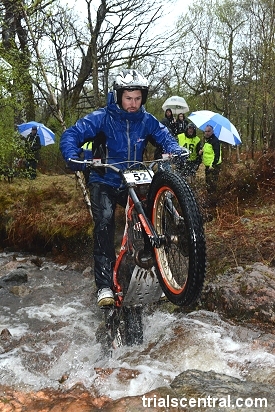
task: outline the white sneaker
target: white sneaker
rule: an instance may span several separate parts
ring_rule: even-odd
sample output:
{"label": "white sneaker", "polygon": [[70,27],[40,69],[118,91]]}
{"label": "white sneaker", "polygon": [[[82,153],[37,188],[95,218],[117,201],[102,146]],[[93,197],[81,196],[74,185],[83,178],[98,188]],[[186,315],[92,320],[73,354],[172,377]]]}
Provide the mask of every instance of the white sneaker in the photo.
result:
{"label": "white sneaker", "polygon": [[161,295],[159,300],[163,302],[168,301],[168,299],[165,294],[164,291]]}
{"label": "white sneaker", "polygon": [[114,296],[113,291],[109,288],[103,288],[99,290],[98,291],[98,297],[97,301],[99,307],[104,306],[114,305]]}

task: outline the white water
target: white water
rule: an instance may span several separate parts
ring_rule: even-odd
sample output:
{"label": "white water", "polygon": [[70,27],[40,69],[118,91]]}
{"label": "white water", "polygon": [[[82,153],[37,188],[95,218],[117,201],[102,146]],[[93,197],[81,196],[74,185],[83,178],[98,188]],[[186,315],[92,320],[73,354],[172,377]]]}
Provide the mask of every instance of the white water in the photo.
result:
{"label": "white water", "polygon": [[[196,369],[204,371],[213,371],[244,379],[254,380],[260,382],[270,382],[275,377],[275,356],[265,343],[260,333],[221,320],[218,314],[202,311],[194,312],[188,315],[163,313],[160,309],[144,315],[144,345],[115,349],[112,358],[102,357],[100,344],[96,342],[95,332],[101,321],[101,311],[87,297],[90,279],[82,277],[76,279],[83,293],[72,297],[72,293],[59,295],[58,290],[67,277],[66,271],[48,263],[40,271],[39,286],[40,290],[51,290],[50,297],[43,304],[36,304],[34,299],[28,298],[28,306],[20,305],[16,308],[11,294],[11,305],[1,306],[0,323],[0,331],[8,328],[14,341],[22,340],[12,349],[5,351],[4,341],[0,339],[0,383],[22,389],[38,390],[44,388],[70,388],[77,383],[81,383],[88,388],[95,387],[100,393],[115,399],[126,396],[143,394],[157,387],[169,385],[176,375],[188,369]],[[122,369],[132,370],[127,378],[121,379]],[[60,385],[59,380],[65,375],[69,378]]]}

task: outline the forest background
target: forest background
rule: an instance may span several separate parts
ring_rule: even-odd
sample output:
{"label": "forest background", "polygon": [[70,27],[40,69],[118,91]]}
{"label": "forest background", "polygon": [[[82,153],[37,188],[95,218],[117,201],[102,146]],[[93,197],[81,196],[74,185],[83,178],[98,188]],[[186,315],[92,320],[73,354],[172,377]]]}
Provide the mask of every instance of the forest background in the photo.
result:
{"label": "forest background", "polygon": [[[183,96],[188,103],[191,111],[206,109],[218,112],[229,118],[240,133],[243,144],[237,148],[225,146],[225,160],[238,161],[254,158],[256,152],[273,150],[275,145],[275,118],[274,114],[275,88],[274,76],[275,62],[274,54],[275,0],[201,1],[194,0],[185,10],[180,9],[177,2],[156,1],[128,0],[82,0],[83,7],[70,6],[59,0],[2,0],[0,4],[0,23],[2,40],[0,46],[0,166],[12,165],[15,158],[20,158],[20,140],[17,131],[17,124],[32,120],[44,123],[56,133],[56,144],[43,148],[40,166],[48,171],[62,170],[62,160],[58,147],[59,139],[64,129],[72,124],[80,117],[106,104],[106,95],[112,84],[114,74],[122,67],[138,68],[149,79],[150,91],[146,109],[160,119],[164,116],[161,107],[166,98],[173,95]],[[169,16],[175,16],[175,6],[179,10],[175,25]]]}

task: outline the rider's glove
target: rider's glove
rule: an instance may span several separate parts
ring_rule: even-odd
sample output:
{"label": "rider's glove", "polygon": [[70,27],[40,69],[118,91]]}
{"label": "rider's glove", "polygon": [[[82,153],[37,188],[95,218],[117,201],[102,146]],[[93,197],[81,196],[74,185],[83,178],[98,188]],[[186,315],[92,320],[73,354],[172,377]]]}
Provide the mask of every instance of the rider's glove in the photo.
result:
{"label": "rider's glove", "polygon": [[[83,159],[82,159],[78,156],[73,156],[69,158],[67,162],[67,166],[68,166],[70,170],[75,171],[84,171],[86,166],[87,165],[83,164]],[[75,161],[73,160],[77,161],[81,161],[82,163],[73,162]]]}
{"label": "rider's glove", "polygon": [[181,151],[180,157],[185,158],[187,160],[190,154],[190,151],[186,148],[182,148],[182,153]]}
{"label": "rider's glove", "polygon": [[182,152],[176,156],[175,161],[176,166],[180,168],[183,167],[186,163],[189,157],[189,153],[190,153],[188,149],[184,148],[182,148]]}

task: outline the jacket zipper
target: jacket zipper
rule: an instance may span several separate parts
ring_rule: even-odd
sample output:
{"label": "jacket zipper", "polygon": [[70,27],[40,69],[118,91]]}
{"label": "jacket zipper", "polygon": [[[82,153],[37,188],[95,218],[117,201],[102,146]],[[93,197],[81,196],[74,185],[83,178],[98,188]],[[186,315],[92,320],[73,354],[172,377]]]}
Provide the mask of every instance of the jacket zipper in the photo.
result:
{"label": "jacket zipper", "polygon": [[129,122],[130,121],[126,120],[127,128],[127,132],[128,148],[128,167],[130,167],[130,163],[131,157],[130,159],[131,152],[131,148],[130,135],[129,131],[130,127]]}

